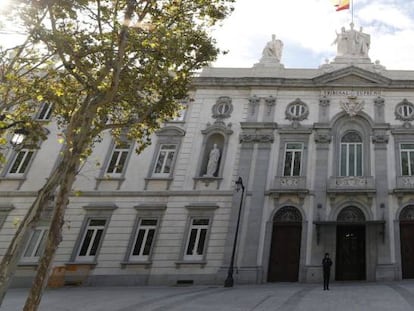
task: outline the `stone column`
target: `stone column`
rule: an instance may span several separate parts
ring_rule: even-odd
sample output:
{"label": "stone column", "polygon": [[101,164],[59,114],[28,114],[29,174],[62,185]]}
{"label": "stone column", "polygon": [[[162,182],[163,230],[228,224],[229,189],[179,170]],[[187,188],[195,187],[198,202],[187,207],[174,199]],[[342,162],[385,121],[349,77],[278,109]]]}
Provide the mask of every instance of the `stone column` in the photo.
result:
{"label": "stone column", "polygon": [[[262,268],[257,266],[257,259],[258,249],[260,242],[260,229],[262,225],[262,219],[267,177],[269,167],[271,144],[274,140],[273,130],[277,127],[275,123],[259,123],[247,122],[242,125],[243,132],[240,135],[240,140],[241,146],[238,173],[238,175],[242,177],[245,188],[245,196],[243,204],[239,230],[236,254],[235,267],[238,267],[238,273],[234,275],[235,283],[260,283],[262,280]],[[231,254],[237,222],[241,197],[239,193],[235,193],[232,202],[232,209],[229,222],[229,229],[225,246],[223,267],[221,275],[225,272],[230,263]],[[251,170],[254,165],[255,171]]]}
{"label": "stone column", "polygon": [[244,240],[240,242],[243,243],[243,253],[239,254],[240,271],[245,279],[250,282],[261,282],[263,273],[262,272],[263,267],[258,266],[257,259],[258,258],[259,246],[261,244],[260,237],[263,217],[263,213],[265,198],[266,184],[269,167],[271,146],[271,143],[262,143],[259,138],[257,145],[256,157],[253,161],[255,162],[255,169],[252,174],[253,182],[249,191],[251,195],[249,200],[245,206],[245,214],[246,216],[243,223],[243,234]]}
{"label": "stone column", "polygon": [[325,96],[324,96],[320,98],[319,103],[319,122],[329,122],[329,112],[330,100]]}
{"label": "stone column", "polygon": [[[238,216],[240,208],[241,196],[241,191],[233,193],[231,210],[228,225],[228,231],[225,245],[223,262],[223,266],[219,274],[223,282],[227,275],[227,270],[230,264],[236,229]],[[242,178],[245,189],[245,197],[243,198],[244,202],[241,212],[241,216],[243,216],[246,204],[247,194],[249,190],[247,186],[249,182],[250,173],[254,148],[254,143],[245,139],[242,135],[240,138],[241,145],[239,162],[238,175]],[[241,227],[243,223],[243,219],[241,218],[238,237],[236,253],[239,249],[241,232]],[[233,275],[235,280],[239,276]],[[234,265],[237,266],[237,262],[235,261]]]}
{"label": "stone column", "polygon": [[263,119],[264,122],[270,122],[273,120],[274,116],[275,107],[276,103],[276,98],[272,96],[271,96],[264,98],[265,103]]}
{"label": "stone column", "polygon": [[260,99],[258,96],[254,95],[247,100],[249,101],[248,110],[247,121],[252,122],[254,122],[258,120],[258,116],[260,105]]}
{"label": "stone column", "polygon": [[385,122],[384,107],[385,100],[381,97],[376,97],[378,98],[374,99],[374,119],[376,123],[381,123]]}
{"label": "stone column", "polygon": [[[384,220],[387,222],[393,221],[387,217],[389,215],[388,196],[387,150],[388,136],[386,133],[386,129],[374,129],[372,140],[374,144],[375,160],[375,177],[376,199],[376,208],[377,220]],[[389,233],[386,229],[389,227],[385,224],[384,228],[376,228],[375,232],[377,233],[376,239],[378,247],[377,264],[390,264],[391,261],[389,243]],[[383,237],[378,233],[384,231],[385,236]]]}
{"label": "stone column", "polygon": [[[326,127],[324,128],[318,128],[315,133],[316,153],[316,161],[314,171],[314,202],[315,202],[313,219],[322,221],[327,219],[327,210],[326,206],[327,202],[327,197],[326,193],[328,176],[328,161],[331,138],[330,130]],[[321,259],[326,251],[332,251],[332,244],[327,245],[326,237],[322,237],[321,242],[318,246],[316,240],[316,234],[314,229],[313,231],[313,245],[312,249],[314,250],[311,259],[311,264],[320,264]],[[336,237],[332,235],[332,228],[324,228],[321,233],[329,236],[329,240]]]}

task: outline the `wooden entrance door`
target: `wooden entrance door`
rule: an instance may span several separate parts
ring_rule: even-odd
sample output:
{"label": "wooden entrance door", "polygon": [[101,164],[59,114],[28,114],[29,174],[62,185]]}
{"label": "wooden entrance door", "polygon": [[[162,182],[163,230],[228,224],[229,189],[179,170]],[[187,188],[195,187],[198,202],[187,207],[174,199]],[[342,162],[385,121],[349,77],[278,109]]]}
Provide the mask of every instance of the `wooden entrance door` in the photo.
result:
{"label": "wooden entrance door", "polygon": [[272,241],[270,255],[268,277],[268,282],[288,281],[293,282],[298,281],[300,255],[301,235],[301,223],[279,223],[275,222],[273,225]]}
{"label": "wooden entrance door", "polygon": [[363,225],[358,226],[352,225],[346,225],[342,226],[338,226],[337,229],[336,263],[336,280],[366,280],[365,246],[365,226]]}
{"label": "wooden entrance door", "polygon": [[414,278],[414,224],[413,220],[408,222],[400,222],[400,232],[401,252],[402,274],[402,278],[405,279]]}

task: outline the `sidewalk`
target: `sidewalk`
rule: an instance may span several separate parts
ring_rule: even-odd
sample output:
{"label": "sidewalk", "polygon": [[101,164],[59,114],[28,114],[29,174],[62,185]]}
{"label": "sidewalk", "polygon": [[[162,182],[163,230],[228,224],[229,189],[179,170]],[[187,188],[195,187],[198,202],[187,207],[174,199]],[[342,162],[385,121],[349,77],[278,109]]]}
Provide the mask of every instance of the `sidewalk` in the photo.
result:
{"label": "sidewalk", "polygon": [[[357,282],[332,282],[330,291],[322,291],[322,284],[279,283],[259,285],[237,286],[233,288],[225,288],[218,286],[158,287],[66,287],[59,289],[47,290],[43,297],[40,310],[47,311],[142,311],[162,311],[166,310],[187,311],[221,310],[230,311],[261,311],[265,310],[294,311],[356,311],[360,310],[367,311],[403,311],[414,310],[414,281],[408,281],[379,283]],[[28,289],[11,289],[7,294],[0,311],[20,311],[24,303]]]}

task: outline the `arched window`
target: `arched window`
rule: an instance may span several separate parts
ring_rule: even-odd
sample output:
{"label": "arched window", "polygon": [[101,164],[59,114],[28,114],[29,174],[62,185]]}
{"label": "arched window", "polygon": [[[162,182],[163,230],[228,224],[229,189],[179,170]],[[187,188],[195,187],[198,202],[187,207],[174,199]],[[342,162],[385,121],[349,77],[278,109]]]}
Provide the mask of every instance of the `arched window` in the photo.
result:
{"label": "arched window", "polygon": [[400,221],[413,221],[414,219],[414,205],[407,205],[401,212],[399,218]]}
{"label": "arched window", "polygon": [[302,222],[302,217],[298,209],[292,206],[286,206],[281,208],[281,209],[277,211],[273,218],[273,222]]}
{"label": "arched window", "polygon": [[343,208],[340,212],[337,217],[337,221],[340,222],[358,222],[365,221],[365,216],[363,212],[358,208],[353,206],[350,206]]}
{"label": "arched window", "polygon": [[359,133],[355,131],[350,131],[343,136],[341,140],[340,163],[340,176],[363,176],[363,166],[362,161],[363,157],[362,152],[362,139]]}

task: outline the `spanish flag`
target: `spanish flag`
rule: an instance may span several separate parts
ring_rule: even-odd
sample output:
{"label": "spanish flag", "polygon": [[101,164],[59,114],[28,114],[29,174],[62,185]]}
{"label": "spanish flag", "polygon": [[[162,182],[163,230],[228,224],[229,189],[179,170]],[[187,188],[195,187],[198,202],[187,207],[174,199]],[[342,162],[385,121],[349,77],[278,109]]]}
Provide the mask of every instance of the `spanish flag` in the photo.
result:
{"label": "spanish flag", "polygon": [[334,0],[334,4],[336,8],[336,11],[340,11],[343,10],[348,9],[350,8],[350,4],[349,2],[351,1],[347,0]]}

